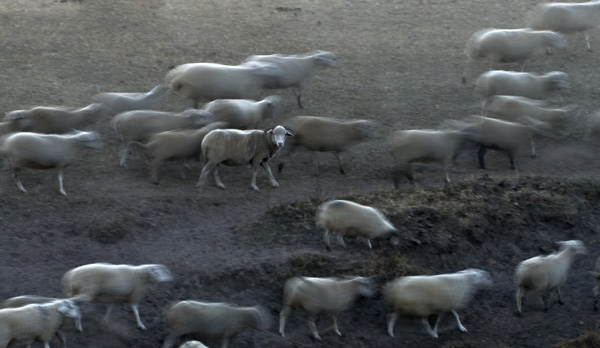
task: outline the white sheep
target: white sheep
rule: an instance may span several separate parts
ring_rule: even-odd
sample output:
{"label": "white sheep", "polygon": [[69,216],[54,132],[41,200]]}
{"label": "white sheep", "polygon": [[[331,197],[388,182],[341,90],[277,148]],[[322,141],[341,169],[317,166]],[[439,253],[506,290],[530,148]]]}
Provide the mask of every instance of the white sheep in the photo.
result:
{"label": "white sheep", "polygon": [[[31,304],[15,308],[10,308],[0,309],[0,348],[5,348],[9,345],[24,344],[30,345],[33,341],[39,341],[43,343],[45,348],[49,348],[49,341],[55,336],[65,317],[69,317],[78,320],[81,316],[79,308],[74,301],[67,299],[59,299],[51,302]],[[66,345],[65,340],[62,344]]]}
{"label": "white sheep", "polygon": [[519,263],[515,270],[515,284],[517,288],[516,296],[517,310],[519,316],[522,312],[521,301],[526,291],[535,291],[542,294],[545,311],[549,309],[548,301],[551,291],[556,290],[560,304],[564,304],[561,294],[560,288],[565,282],[567,278],[569,269],[574,259],[575,255],[587,253],[585,247],[582,241],[576,240],[572,240],[556,243],[561,246],[558,251],[545,256],[541,255],[530,258]]}
{"label": "white sheep", "polygon": [[285,338],[285,323],[287,318],[291,313],[292,309],[301,308],[309,314],[309,318],[308,325],[315,339],[321,340],[315,324],[315,320],[319,314],[325,314],[331,316],[333,320],[333,328],[335,333],[340,336],[342,335],[338,328],[337,321],[337,314],[342,311],[347,310],[359,296],[371,297],[374,293],[373,282],[370,278],[364,277],[327,278],[307,277],[294,277],[287,280],[284,287],[283,296],[283,307],[280,313],[280,323],[279,332]]}
{"label": "white sheep", "polygon": [[546,30],[540,31],[526,28],[522,29],[484,29],[473,34],[466,44],[464,52],[468,58],[464,70],[461,82],[466,83],[468,74],[467,70],[470,62],[478,60],[489,60],[489,70],[493,69],[494,64],[499,63],[508,63],[515,62],[520,64],[522,71],[527,62],[546,52],[550,48],[555,48],[562,49],[567,47],[567,40],[560,34]]}
{"label": "white sheep", "polygon": [[94,102],[103,104],[106,109],[110,110],[110,114],[113,116],[122,112],[133,110],[143,110],[154,109],[164,98],[169,88],[166,84],[159,84],[150,91],[146,93],[134,93],[112,92],[99,93],[94,98]]}
{"label": "white sheep", "polygon": [[281,69],[270,63],[251,62],[235,66],[212,63],[192,63],[180,65],[172,69],[166,74],[165,83],[170,86],[171,90],[194,101],[194,107],[198,107],[200,102],[218,99],[240,99],[254,96],[258,91],[266,85],[270,78],[276,77],[281,74]]}
{"label": "white sheep", "polygon": [[373,121],[365,120],[342,120],[328,117],[308,116],[296,116],[285,121],[284,126],[289,129],[294,133],[294,137],[289,140],[287,149],[284,153],[278,167],[279,173],[283,170],[285,163],[285,159],[289,158],[296,151],[298,147],[304,147],[310,151],[329,152],[333,153],[338,162],[339,171],[343,174],[345,174],[342,163],[342,152],[347,151],[351,147],[365,141],[376,137],[375,124]]}
{"label": "white sheep", "polygon": [[414,182],[412,167],[412,163],[417,162],[437,162],[441,164],[444,172],[446,182],[450,182],[450,178],[448,174],[448,169],[451,164],[456,158],[461,148],[465,146],[469,142],[466,136],[462,132],[454,130],[403,130],[392,133],[388,140],[388,149],[393,161],[392,171],[391,172],[394,185],[398,189],[401,175],[406,175],[411,184]]}
{"label": "white sheep", "polygon": [[193,341],[188,341],[181,345],[179,348],[208,348],[208,347],[199,341],[191,340]]}
{"label": "white sheep", "polygon": [[345,200],[333,200],[322,203],[317,209],[315,220],[317,226],[325,230],[324,239],[327,250],[331,250],[330,246],[329,233],[335,235],[340,244],[346,247],[343,238],[345,236],[355,236],[366,239],[370,250],[372,247],[370,240],[375,238],[388,236],[392,244],[398,244],[397,228],[394,227],[380,211],[372,207]]}
{"label": "white sheep", "polygon": [[271,320],[265,309],[259,306],[247,307],[238,306],[234,304],[226,303],[213,303],[187,300],[178,302],[171,306],[168,310],[166,316],[167,324],[172,331],[163,344],[162,348],[169,348],[183,337],[202,340],[214,338],[218,339],[222,339],[222,348],[227,348],[231,337],[247,329],[252,329],[265,330],[270,324]]}
{"label": "white sheep", "polygon": [[590,275],[594,278],[594,282],[595,284],[593,290],[593,298],[594,310],[598,312],[598,305],[600,298],[600,256],[596,261],[594,271],[590,271]]}
{"label": "white sheep", "polygon": [[177,129],[196,129],[205,126],[213,121],[213,115],[204,110],[192,109],[187,109],[180,113],[167,112],[150,110],[136,110],[124,112],[117,115],[112,119],[111,124],[114,128],[118,138],[126,145],[119,147],[120,165],[126,167],[126,161],[129,150],[129,143],[132,141],[146,142],[151,135],[161,132]]}
{"label": "white sheep", "polygon": [[538,121],[528,117],[523,117],[517,122],[509,122],[493,118],[476,116],[471,119],[471,123],[467,123],[458,121],[451,121],[448,125],[458,128],[469,140],[474,142],[479,146],[478,155],[479,164],[481,169],[486,169],[484,158],[485,154],[490,149],[506,152],[510,161],[511,170],[516,170],[514,163],[514,156],[523,145],[529,144],[532,158],[536,158],[536,151],[533,139],[533,135],[551,136],[552,128],[545,122]]}
{"label": "white sheep", "polygon": [[539,4],[533,12],[531,28],[537,30],[550,30],[566,34],[571,34],[579,32],[583,32],[587,48],[591,52],[591,47],[589,41],[589,31],[595,26],[599,19],[600,11],[600,1],[594,0],[582,3],[549,3]]}
{"label": "white sheep", "polygon": [[223,164],[229,166],[238,166],[250,164],[252,171],[251,188],[257,191],[259,190],[256,184],[256,178],[258,166],[263,167],[269,176],[270,182],[272,187],[279,187],[279,185],[273,176],[268,162],[284,145],[287,136],[294,136],[282,126],[277,126],[266,131],[258,130],[238,130],[234,129],[214,130],[205,136],[201,145],[202,153],[206,162],[202,170],[196,186],[201,187],[206,181],[207,175],[212,172],[217,186],[221,188],[226,188],[219,178],[218,169],[218,165]]}
{"label": "white sheep", "polygon": [[[171,160],[181,160],[194,159],[199,159],[201,152],[201,143],[205,136],[211,131],[215,129],[219,129],[228,128],[228,123],[222,122],[214,122],[202,128],[194,130],[175,130],[162,132],[151,135],[146,143],[134,141],[130,142],[128,148],[138,147],[142,149],[146,156],[150,158],[149,168],[150,178],[153,183],[158,184],[158,168],[165,162]],[[181,171],[182,177],[185,177],[183,171]]]}
{"label": "white sheep", "polygon": [[66,197],[67,195],[63,187],[63,172],[65,168],[71,165],[77,155],[85,148],[99,149],[104,146],[97,132],[83,132],[75,131],[69,134],[44,134],[25,132],[14,133],[6,137],[0,147],[0,155],[6,159],[9,167],[12,171],[14,179],[18,188],[23,192],[27,192],[20,180],[19,175],[21,168],[32,168],[41,169],[58,168],[59,192]]}
{"label": "white sheep", "polygon": [[17,110],[6,113],[4,120],[8,121],[15,118],[28,118],[28,127],[22,130],[36,133],[55,134],[63,134],[71,131],[74,129],[84,129],[91,124],[97,121],[105,115],[105,110],[102,104],[95,103],[79,109],[75,109],[67,107],[45,107],[43,106],[35,107],[29,110]]}
{"label": "white sheep", "polygon": [[310,53],[295,55],[271,54],[273,55],[254,55],[247,58],[244,62],[261,62],[274,64],[281,69],[281,73],[267,79],[266,83],[263,87],[269,89],[291,88],[296,96],[299,108],[303,108],[301,101],[301,92],[303,84],[307,79],[315,75],[319,67],[337,67],[338,63],[334,54],[330,52],[322,51],[318,50]]}
{"label": "white sheep", "polygon": [[275,115],[280,105],[280,96],[269,96],[260,101],[256,101],[247,99],[219,99],[206,104],[203,109],[213,115],[215,122],[228,122],[229,128],[240,129],[257,129],[259,122]]}
{"label": "white sheep", "polygon": [[95,263],[77,267],[66,272],[62,279],[62,287],[66,296],[80,302],[92,302],[109,303],[104,319],[107,323],[114,303],[126,303],[130,305],[134,313],[139,328],[146,329],[140,318],[138,307],[146,289],[154,283],[171,281],[173,278],[171,273],[166,266],[159,264],[129,265],[121,264]]}
{"label": "white sheep", "polygon": [[[449,312],[453,314],[457,322],[459,330],[463,332],[467,331],[460,321],[457,311],[467,306],[475,294],[480,288],[489,286],[493,283],[488,272],[478,269],[467,269],[455,273],[432,275],[406,276],[398,278],[386,284],[384,290],[384,303],[392,309],[387,318],[387,324],[388,334],[393,337],[394,326],[399,313],[421,317],[426,330],[432,337],[437,338],[438,325],[443,314]],[[436,322],[432,330],[428,318],[433,315],[437,315]]]}
{"label": "white sheep", "polygon": [[535,99],[546,99],[553,91],[569,87],[569,77],[566,73],[557,71],[549,72],[542,75],[538,75],[526,72],[518,72],[499,70],[493,70],[484,73],[477,78],[475,90],[484,101],[489,97],[495,95],[507,95],[520,96]]}
{"label": "white sheep", "polygon": [[515,96],[497,95],[488,98],[484,104],[485,115],[488,117],[499,119],[511,122],[517,122],[522,116],[527,116],[539,121],[545,122],[552,126],[555,130],[564,130],[573,121],[574,113],[577,107],[576,105],[570,105],[563,108],[551,108],[546,106],[545,102],[540,101],[523,97]]}

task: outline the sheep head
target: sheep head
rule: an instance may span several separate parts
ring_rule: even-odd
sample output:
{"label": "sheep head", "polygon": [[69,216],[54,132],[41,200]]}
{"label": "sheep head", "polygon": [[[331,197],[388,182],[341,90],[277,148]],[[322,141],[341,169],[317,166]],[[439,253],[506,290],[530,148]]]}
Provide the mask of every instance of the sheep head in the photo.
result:
{"label": "sheep head", "polygon": [[147,266],[147,270],[152,280],[156,282],[163,282],[172,281],[173,277],[171,272],[166,266],[159,264],[152,264],[154,265],[149,265]]}
{"label": "sheep head", "polygon": [[81,313],[79,308],[75,302],[75,301],[69,299],[66,299],[62,300],[58,300],[61,302],[58,306],[56,310],[68,317],[77,319],[81,317]]}

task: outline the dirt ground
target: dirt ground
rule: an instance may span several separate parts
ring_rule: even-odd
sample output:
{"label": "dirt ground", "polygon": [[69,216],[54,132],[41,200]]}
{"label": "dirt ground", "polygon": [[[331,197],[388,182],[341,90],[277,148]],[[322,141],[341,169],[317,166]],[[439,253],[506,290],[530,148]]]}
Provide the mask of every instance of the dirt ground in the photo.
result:
{"label": "dirt ground", "polygon": [[[487,155],[488,169],[478,170],[475,152],[463,153],[451,171],[452,183],[443,185],[441,170],[435,165],[415,165],[416,186],[405,181],[394,191],[389,175],[390,163],[384,147],[386,136],[395,129],[437,128],[445,119],[460,119],[479,110],[472,83],[461,84],[464,44],[473,32],[486,27],[515,28],[526,26],[528,13],[537,2],[526,0],[480,1],[300,0],[290,1],[96,0],[69,1],[21,0],[0,2],[0,91],[1,109],[5,112],[42,105],[86,106],[98,92],[143,92],[162,82],[170,67],[191,61],[236,64],[251,54],[300,53],[320,49],[336,53],[341,66],[323,70],[307,84],[303,94],[304,110],[298,109],[291,91],[260,91],[259,96],[277,93],[284,99],[283,115],[265,122],[265,128],[300,114],[377,120],[381,137],[352,148],[344,157],[347,175],[340,175],[332,155],[299,152],[277,177],[281,188],[272,189],[261,171],[258,178],[259,193],[249,189],[250,171],[244,167],[221,169],[225,190],[212,187],[201,193],[194,187],[202,164],[194,163],[185,180],[180,177],[177,163],[161,168],[159,185],[151,184],[143,161],[132,155],[128,170],[118,165],[118,143],[107,117],[89,127],[103,134],[105,149],[87,152],[65,172],[66,198],[58,194],[56,171],[23,170],[22,180],[29,193],[20,193],[7,170],[0,175],[0,298],[29,294],[61,297],[60,278],[70,268],[93,262],[166,264],[175,275],[175,281],[152,286],[139,307],[148,331],[137,330],[130,308],[114,309],[109,325],[102,324],[104,305],[85,305],[82,334],[67,321],[65,328],[70,347],[160,347],[168,332],[163,311],[171,302],[188,299],[265,306],[274,322],[266,331],[249,330],[232,339],[230,347],[544,347],[599,330],[600,321],[592,306],[590,272],[599,253],[600,185],[596,179],[598,142],[588,132],[597,104],[600,33],[591,31],[592,52],[587,52],[582,34],[569,36],[569,48],[530,62],[525,69],[532,72],[565,71],[570,75],[571,88],[552,95],[549,102],[557,106],[579,104],[577,125],[563,135],[537,141],[538,158],[530,159],[526,148],[516,156],[517,171],[510,171],[506,154],[491,152]],[[454,272],[467,268],[480,268],[491,272],[494,287],[482,290],[460,314],[468,333],[460,333],[450,314],[442,319],[439,339],[428,337],[418,318],[403,317],[396,325],[396,338],[387,336],[381,295],[359,299],[353,308],[339,315],[340,338],[333,332],[329,318],[317,320],[323,342],[313,341],[306,324],[307,314],[295,310],[288,322],[284,339],[278,334],[276,323],[281,306],[283,282],[291,276],[361,275],[373,277],[379,286],[400,275]],[[360,241],[347,240],[347,251],[336,245],[331,253],[324,250],[322,234],[314,224],[314,210],[321,201],[345,197],[380,208],[403,233],[403,241],[397,248],[376,239],[372,252]],[[580,239],[587,245],[588,255],[576,258],[564,290],[566,305],[559,305],[554,294],[547,314],[538,296],[526,295],[523,317],[515,317],[513,270],[520,260],[555,250],[555,240]],[[191,106],[191,102],[171,93],[159,108],[176,112]],[[473,76],[484,71],[486,64],[475,64]],[[207,340],[209,347],[220,347],[219,340]],[[507,63],[504,69],[519,69]]]}

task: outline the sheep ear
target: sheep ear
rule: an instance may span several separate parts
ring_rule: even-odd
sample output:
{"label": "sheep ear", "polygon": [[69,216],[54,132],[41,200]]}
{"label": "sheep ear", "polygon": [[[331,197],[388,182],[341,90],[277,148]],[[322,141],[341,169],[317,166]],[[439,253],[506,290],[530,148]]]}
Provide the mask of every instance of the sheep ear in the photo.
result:
{"label": "sheep ear", "polygon": [[295,135],[291,132],[287,130],[286,129],[286,133],[284,133],[288,136],[293,136]]}
{"label": "sheep ear", "polygon": [[271,129],[266,130],[265,133],[267,134],[271,134],[273,131],[272,127]]}

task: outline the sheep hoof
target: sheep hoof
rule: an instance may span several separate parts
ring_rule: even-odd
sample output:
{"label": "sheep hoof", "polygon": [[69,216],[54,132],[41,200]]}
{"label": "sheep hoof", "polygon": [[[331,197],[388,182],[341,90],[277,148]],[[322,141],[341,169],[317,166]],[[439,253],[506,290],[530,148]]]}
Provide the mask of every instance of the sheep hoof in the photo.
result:
{"label": "sheep hoof", "polygon": [[[250,187],[252,188],[251,189],[255,190],[256,191],[260,191],[258,187],[254,185]],[[222,188],[224,188],[223,186]]]}
{"label": "sheep hoof", "polygon": [[65,196],[66,198],[67,194],[64,190],[60,190],[60,193],[64,196]]}
{"label": "sheep hoof", "polygon": [[330,252],[333,250],[329,247],[331,246],[326,246],[326,251]]}
{"label": "sheep hoof", "polygon": [[340,169],[340,173],[344,175],[346,175],[345,171],[342,169]]}

